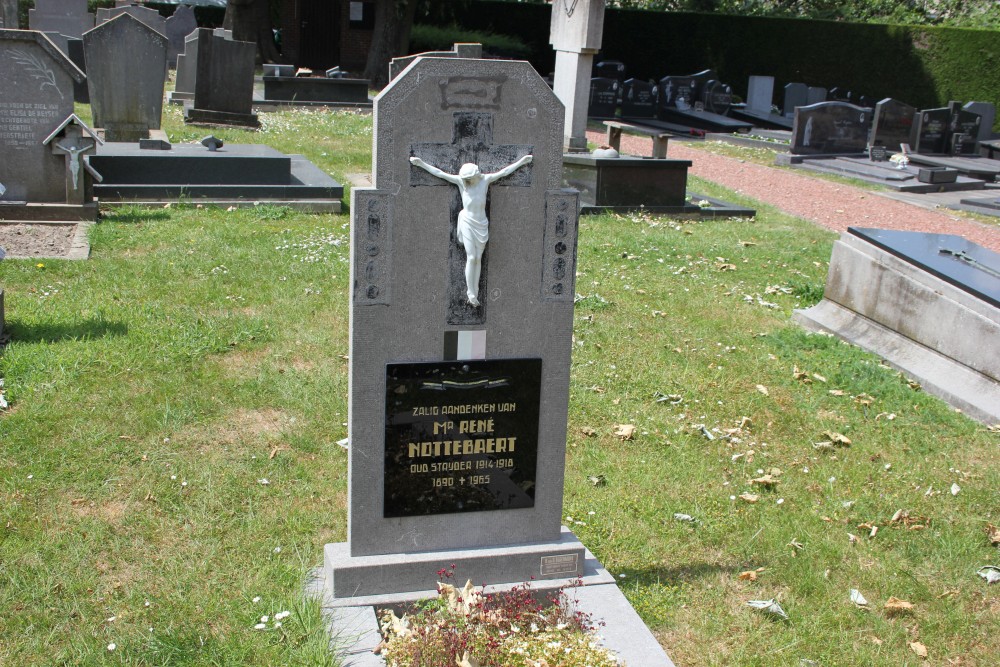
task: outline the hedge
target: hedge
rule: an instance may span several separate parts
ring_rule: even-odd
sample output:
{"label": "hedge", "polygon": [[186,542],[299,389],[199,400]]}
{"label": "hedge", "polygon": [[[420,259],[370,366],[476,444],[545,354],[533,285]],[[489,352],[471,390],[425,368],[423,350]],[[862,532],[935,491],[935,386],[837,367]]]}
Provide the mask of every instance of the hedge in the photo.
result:
{"label": "hedge", "polygon": [[[996,74],[1000,58],[1000,32],[957,28],[860,24],[815,20],[610,9],[606,10],[602,51],[598,58],[620,60],[628,66],[630,76],[656,80],[667,75],[686,75],[710,68],[739,95],[745,96],[749,75],[775,76],[775,103],[780,104],[782,87],[788,82],[802,82],[812,86],[841,87],[876,100],[890,96],[920,108],[943,106],[950,100],[991,102],[1000,105],[1000,78]],[[552,73],[555,58],[548,40],[551,5],[480,0],[468,3],[454,3],[450,19],[465,28],[517,36],[533,50],[529,60],[542,75]]]}

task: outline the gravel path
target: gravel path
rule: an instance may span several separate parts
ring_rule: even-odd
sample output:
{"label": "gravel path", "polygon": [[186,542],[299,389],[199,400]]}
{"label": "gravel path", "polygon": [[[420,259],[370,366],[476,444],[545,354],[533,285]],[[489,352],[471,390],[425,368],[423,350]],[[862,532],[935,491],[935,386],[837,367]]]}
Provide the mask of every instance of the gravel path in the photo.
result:
{"label": "gravel path", "polygon": [[[809,220],[824,227],[840,232],[850,226],[954,234],[1000,253],[1000,227],[994,227],[938,210],[934,211],[876,195],[861,188],[832,182],[819,178],[714,154],[692,147],[681,141],[670,141],[668,158],[692,160],[690,174],[721,185],[741,194],[771,205],[786,213]],[[622,134],[621,142],[622,153],[632,155],[650,155],[652,139]],[[605,142],[604,133],[588,130],[588,140],[599,145]]]}

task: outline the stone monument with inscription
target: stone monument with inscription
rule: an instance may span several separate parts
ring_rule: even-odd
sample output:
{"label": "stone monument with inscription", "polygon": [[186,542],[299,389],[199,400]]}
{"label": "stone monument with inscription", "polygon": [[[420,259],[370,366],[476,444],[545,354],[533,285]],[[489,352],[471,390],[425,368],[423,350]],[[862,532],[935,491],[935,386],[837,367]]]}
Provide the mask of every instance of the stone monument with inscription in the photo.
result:
{"label": "stone monument with inscription", "polygon": [[604,19],[605,0],[553,0],[550,29],[550,42],[556,52],[556,58],[553,90],[564,106],[564,149],[568,152],[585,152],[587,147],[586,134],[588,102],[594,55],[601,49]]}
{"label": "stone monument with inscription", "polygon": [[[326,545],[323,573],[324,604],[340,632],[362,632],[349,664],[381,664],[369,651],[377,641],[374,608],[432,595],[439,569],[452,567],[457,580],[496,587],[531,581],[532,589],[552,589],[582,576],[592,594],[611,595],[643,627],[609,576],[570,531],[561,525],[576,263],[578,194],[563,188],[563,106],[528,62],[419,57],[388,85],[374,101],[373,187],[352,189],[348,541]],[[630,660],[633,664],[670,665],[647,630],[651,660]],[[469,271],[470,254],[482,254],[476,271]]]}
{"label": "stone monument with inscription", "polygon": [[[88,0],[36,0],[34,7],[28,11],[29,29],[34,30],[57,33],[71,37],[80,38],[84,32],[94,27],[95,23],[94,14],[88,12]],[[12,27],[17,28],[16,22]]]}

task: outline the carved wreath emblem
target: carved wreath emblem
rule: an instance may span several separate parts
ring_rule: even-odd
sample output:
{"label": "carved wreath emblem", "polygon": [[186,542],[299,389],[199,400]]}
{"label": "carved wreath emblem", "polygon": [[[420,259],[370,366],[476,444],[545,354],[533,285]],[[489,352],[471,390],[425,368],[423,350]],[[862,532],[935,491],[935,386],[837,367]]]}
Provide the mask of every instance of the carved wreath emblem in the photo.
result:
{"label": "carved wreath emblem", "polygon": [[25,69],[32,78],[41,81],[39,91],[44,90],[45,86],[50,86],[54,88],[63,100],[64,95],[57,85],[55,79],[55,75],[52,69],[46,66],[38,57],[19,49],[12,49],[9,53],[14,61]]}

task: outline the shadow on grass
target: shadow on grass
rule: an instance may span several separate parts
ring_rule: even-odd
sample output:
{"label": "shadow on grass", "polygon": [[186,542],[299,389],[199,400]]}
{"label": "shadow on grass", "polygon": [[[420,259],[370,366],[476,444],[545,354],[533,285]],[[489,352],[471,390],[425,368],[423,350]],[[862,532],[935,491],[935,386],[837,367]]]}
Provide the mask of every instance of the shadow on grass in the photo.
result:
{"label": "shadow on grass", "polygon": [[147,207],[137,206],[124,206],[103,212],[101,216],[101,221],[113,222],[125,224],[134,224],[154,220],[163,220],[167,219],[171,216],[171,212],[166,209],[155,209]]}
{"label": "shadow on grass", "polygon": [[642,584],[648,584],[657,583],[669,585],[681,582],[688,582],[721,573],[738,574],[742,569],[737,565],[709,562],[695,562],[687,565],[672,567],[654,567],[639,569],[622,569],[621,574],[626,574],[626,580],[637,581]]}
{"label": "shadow on grass", "polygon": [[80,341],[115,336],[125,336],[128,332],[128,326],[124,323],[91,318],[79,322],[63,323],[39,323],[28,325],[21,323],[16,320],[8,320],[4,329],[5,343],[17,342],[28,343],[51,343],[63,341]]}

